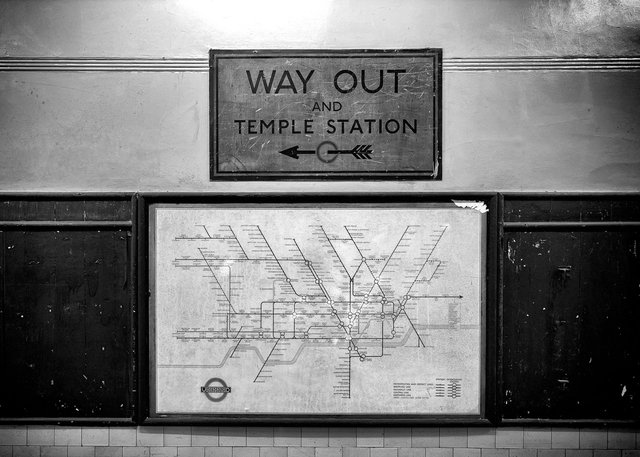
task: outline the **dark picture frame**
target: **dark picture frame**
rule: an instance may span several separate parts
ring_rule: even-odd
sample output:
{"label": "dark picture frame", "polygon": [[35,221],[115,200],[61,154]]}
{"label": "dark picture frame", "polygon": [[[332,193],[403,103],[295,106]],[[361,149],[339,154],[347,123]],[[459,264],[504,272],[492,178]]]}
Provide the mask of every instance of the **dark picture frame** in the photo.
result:
{"label": "dark picture frame", "polygon": [[[262,195],[236,194],[197,195],[193,194],[147,194],[140,196],[140,217],[138,224],[146,229],[140,231],[139,241],[141,290],[147,291],[139,297],[144,303],[139,314],[140,337],[146,346],[140,349],[140,423],[193,423],[240,423],[245,424],[278,423],[287,424],[298,423],[313,424],[317,423],[394,424],[432,423],[473,424],[488,424],[494,416],[494,393],[491,386],[495,384],[495,308],[497,260],[495,243],[497,224],[497,196],[488,194],[454,194],[440,195],[411,193],[359,196],[350,196],[343,194],[330,194],[302,195],[294,197],[271,194]],[[378,413],[348,414],[332,413],[328,414],[306,413],[220,413],[216,414],[188,413],[159,413],[155,410],[153,378],[153,329],[151,324],[153,315],[152,291],[150,279],[153,267],[153,254],[150,244],[153,226],[153,210],[159,206],[174,205],[187,207],[195,205],[211,205],[223,207],[259,207],[312,208],[320,206],[361,205],[365,207],[413,207],[423,205],[433,205],[452,204],[452,200],[475,201],[485,204],[489,211],[486,216],[482,237],[484,248],[483,268],[484,276],[482,281],[484,300],[481,313],[482,325],[481,333],[482,345],[480,356],[481,369],[480,382],[480,409],[478,414],[386,414]]]}

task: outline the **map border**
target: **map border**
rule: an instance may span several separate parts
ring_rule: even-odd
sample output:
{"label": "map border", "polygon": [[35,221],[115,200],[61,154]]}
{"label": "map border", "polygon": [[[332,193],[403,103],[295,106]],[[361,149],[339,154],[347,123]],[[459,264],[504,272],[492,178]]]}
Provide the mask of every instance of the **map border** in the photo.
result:
{"label": "map border", "polygon": [[[301,195],[265,194],[259,196],[247,194],[148,194],[140,198],[141,209],[138,224],[141,230],[140,258],[141,278],[145,287],[141,287],[141,303],[147,303],[141,309],[139,320],[143,345],[140,352],[140,417],[147,423],[189,423],[238,422],[251,424],[264,423],[347,423],[366,424],[392,421],[396,423],[443,423],[489,423],[494,409],[495,393],[486,387],[495,382],[496,345],[492,343],[496,332],[496,317],[494,312],[487,312],[489,304],[495,303],[497,292],[494,284],[497,272],[497,256],[493,255],[496,241],[498,200],[494,194],[424,194],[418,193],[353,195],[341,194],[311,194]],[[153,329],[150,320],[152,316],[148,285],[153,273],[154,252],[152,243],[154,231],[153,210],[157,205],[200,205],[222,206],[246,210],[253,207],[266,205],[293,208],[298,207],[309,208],[350,204],[356,206],[399,208],[447,203],[453,206],[452,200],[483,202],[489,211],[483,227],[483,302],[481,308],[481,334],[480,415],[414,414],[267,414],[258,413],[240,414],[235,413],[209,414],[158,414],[155,409],[153,382],[154,363],[153,356]]]}

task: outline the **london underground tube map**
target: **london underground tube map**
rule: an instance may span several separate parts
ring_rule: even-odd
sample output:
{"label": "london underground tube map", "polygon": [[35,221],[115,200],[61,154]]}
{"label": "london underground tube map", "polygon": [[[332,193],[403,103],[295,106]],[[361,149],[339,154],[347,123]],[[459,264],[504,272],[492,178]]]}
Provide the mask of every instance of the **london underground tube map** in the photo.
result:
{"label": "london underground tube map", "polygon": [[451,205],[385,206],[302,206],[156,205],[152,207],[151,332],[153,408],[157,414],[455,414],[470,415],[480,414],[484,243],[485,215],[475,209]]}

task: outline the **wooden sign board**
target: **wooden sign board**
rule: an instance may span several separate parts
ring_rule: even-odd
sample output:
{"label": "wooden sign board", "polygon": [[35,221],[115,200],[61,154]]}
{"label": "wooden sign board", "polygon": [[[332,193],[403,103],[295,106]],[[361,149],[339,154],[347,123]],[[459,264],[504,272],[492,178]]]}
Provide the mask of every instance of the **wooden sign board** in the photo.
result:
{"label": "wooden sign board", "polygon": [[441,179],[441,49],[390,51],[375,50],[311,51],[210,51],[211,150],[210,155],[211,179],[251,180],[262,179]]}

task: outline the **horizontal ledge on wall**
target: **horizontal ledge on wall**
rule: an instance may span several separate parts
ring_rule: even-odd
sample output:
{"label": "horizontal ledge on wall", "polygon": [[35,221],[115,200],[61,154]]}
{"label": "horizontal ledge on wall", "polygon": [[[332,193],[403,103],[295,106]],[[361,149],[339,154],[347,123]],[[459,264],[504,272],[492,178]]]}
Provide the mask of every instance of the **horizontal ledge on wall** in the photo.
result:
{"label": "horizontal ledge on wall", "polygon": [[451,72],[509,71],[635,71],[640,70],[640,56],[635,57],[525,57],[491,58],[459,58],[443,59],[443,70]]}
{"label": "horizontal ledge on wall", "polygon": [[[52,71],[115,72],[209,72],[209,62],[207,58],[67,58],[57,57],[45,58],[5,57],[0,59],[0,71]],[[556,57],[448,58],[443,59],[443,72],[523,71],[640,71],[640,56],[610,56],[608,57]]]}
{"label": "horizontal ledge on wall", "polygon": [[12,57],[10,58],[0,58],[0,71],[81,71],[120,72],[201,72],[208,71],[208,58],[202,58],[85,58],[34,58]]}
{"label": "horizontal ledge on wall", "polygon": [[503,225],[504,229],[511,230],[534,229],[542,230],[547,229],[574,229],[581,228],[607,228],[611,229],[622,228],[631,228],[635,229],[640,228],[640,221],[564,221],[550,222],[546,221],[542,222],[517,222],[504,222]]}
{"label": "horizontal ledge on wall", "polygon": [[0,221],[0,230],[13,228],[20,229],[38,228],[57,229],[73,228],[96,229],[126,229],[132,227],[132,221],[44,221],[22,220],[20,221]]}

